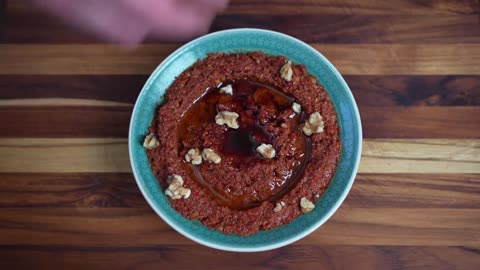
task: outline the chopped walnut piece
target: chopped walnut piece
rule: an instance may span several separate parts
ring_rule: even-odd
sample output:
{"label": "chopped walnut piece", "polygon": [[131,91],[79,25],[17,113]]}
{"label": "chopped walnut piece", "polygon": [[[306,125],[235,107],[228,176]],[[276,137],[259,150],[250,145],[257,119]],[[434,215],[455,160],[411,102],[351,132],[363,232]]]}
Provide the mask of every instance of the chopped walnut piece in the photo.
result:
{"label": "chopped walnut piece", "polygon": [[270,144],[266,144],[262,143],[261,145],[256,148],[256,151],[262,155],[265,158],[271,159],[275,157],[276,152],[272,145]]}
{"label": "chopped walnut piece", "polygon": [[315,205],[310,201],[304,197],[302,197],[300,201],[301,212],[305,214],[311,212],[315,207]]}
{"label": "chopped walnut piece", "polygon": [[293,71],[291,65],[292,65],[291,61],[289,61],[285,64],[284,64],[280,70],[280,74],[283,79],[289,82],[290,81],[291,81],[293,75]]}
{"label": "chopped walnut piece", "polygon": [[181,176],[176,174],[168,175],[167,182],[169,185],[167,189],[165,190],[165,194],[173,199],[179,199],[183,198],[186,199],[191,195],[191,190],[187,188],[183,187],[184,182],[182,177]]}
{"label": "chopped walnut piece", "polygon": [[197,148],[193,148],[188,151],[185,156],[185,161],[187,162],[191,162],[191,164],[196,165],[198,165],[202,163],[202,157],[200,151],[201,150]]}
{"label": "chopped walnut piece", "polygon": [[229,127],[234,129],[238,129],[239,127],[239,123],[238,125],[237,119],[239,116],[237,113],[228,111],[221,111],[220,113],[219,111],[215,117],[215,120],[218,125],[222,125],[226,124]]}
{"label": "chopped walnut piece", "polygon": [[230,95],[233,95],[233,90],[232,85],[227,85],[225,86],[220,88],[219,92],[222,93]]}
{"label": "chopped walnut piece", "polygon": [[149,149],[149,150],[155,148],[159,145],[159,142],[155,134],[151,133],[145,137],[144,142],[143,144],[144,148]]}
{"label": "chopped walnut piece", "polygon": [[183,178],[180,175],[174,174],[167,176],[167,183],[171,185],[176,185],[183,186],[184,182]]}
{"label": "chopped walnut piece", "polygon": [[204,150],[203,148],[202,155],[203,159],[211,163],[213,163],[217,164],[221,162],[221,158],[213,149],[209,148],[205,148]]}
{"label": "chopped walnut piece", "polygon": [[281,202],[277,202],[275,208],[272,210],[275,212],[280,212],[285,204],[283,201]]}
{"label": "chopped walnut piece", "polygon": [[292,104],[292,108],[295,113],[299,114],[301,111],[301,105],[295,102]]}
{"label": "chopped walnut piece", "polygon": [[324,122],[322,117],[319,112],[315,112],[310,115],[308,119],[303,126],[302,129],[305,135],[310,136],[314,133],[319,133],[323,132],[324,128]]}

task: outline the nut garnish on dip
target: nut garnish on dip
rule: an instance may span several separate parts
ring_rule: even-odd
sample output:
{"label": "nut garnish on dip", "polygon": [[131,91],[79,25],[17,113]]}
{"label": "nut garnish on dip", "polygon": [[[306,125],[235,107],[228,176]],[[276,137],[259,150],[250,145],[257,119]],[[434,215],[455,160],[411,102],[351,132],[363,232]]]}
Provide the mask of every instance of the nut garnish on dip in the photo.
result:
{"label": "nut garnish on dip", "polygon": [[[305,66],[294,64],[283,56],[269,56],[259,51],[242,54],[232,54],[214,53],[196,63],[179,75],[166,92],[165,103],[160,106],[149,130],[161,144],[162,149],[146,151],[153,171],[174,209],[187,218],[197,220],[208,227],[228,234],[249,235],[262,230],[267,230],[289,223],[299,216],[313,210],[316,202],[327,187],[335,172],[341,150],[341,144],[336,114],[327,92],[307,70]],[[151,146],[157,145],[153,139]]]}
{"label": "nut garnish on dip", "polygon": [[224,125],[224,124],[231,128],[236,129],[240,128],[239,127],[237,120],[239,116],[237,113],[233,112],[225,111],[220,111],[215,117],[215,122],[219,125]]}
{"label": "nut garnish on dip", "polygon": [[271,159],[275,157],[276,150],[275,152],[275,150],[271,144],[266,144],[262,143],[261,145],[256,148],[256,151],[261,154],[264,158]]}
{"label": "nut garnish on dip", "polygon": [[183,187],[184,182],[182,177],[178,175],[174,174],[172,175],[171,175],[167,178],[167,182],[169,185],[167,189],[165,190],[165,194],[175,200],[183,198],[186,199],[190,197],[191,191],[190,189],[186,188]]}
{"label": "nut garnish on dip", "polygon": [[289,61],[283,66],[282,67],[280,71],[281,77],[285,80],[289,82],[291,81],[293,74],[292,65],[291,61]]}
{"label": "nut garnish on dip", "polygon": [[144,148],[151,150],[152,149],[156,148],[159,144],[159,142],[156,136],[152,133],[151,133],[145,137],[143,144]]}
{"label": "nut garnish on dip", "polygon": [[185,156],[185,161],[188,162],[189,162],[194,165],[198,165],[202,163],[202,156],[200,152],[200,149],[196,148],[193,148],[189,150]]}

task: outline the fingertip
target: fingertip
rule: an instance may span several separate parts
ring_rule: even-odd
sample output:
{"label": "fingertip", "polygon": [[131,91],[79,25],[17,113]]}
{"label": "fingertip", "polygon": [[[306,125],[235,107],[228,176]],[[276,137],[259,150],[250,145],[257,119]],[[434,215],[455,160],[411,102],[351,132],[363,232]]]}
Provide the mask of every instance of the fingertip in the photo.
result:
{"label": "fingertip", "polygon": [[197,7],[201,9],[207,9],[214,13],[218,13],[223,11],[228,7],[229,1],[230,0],[186,0],[182,1],[179,2],[182,2],[181,5],[188,5]]}
{"label": "fingertip", "polygon": [[184,10],[180,15],[180,13],[173,19],[168,22],[168,26],[165,24],[157,24],[157,27],[152,29],[151,34],[161,38],[168,37],[169,41],[186,41],[191,39],[208,33],[211,24],[214,19],[214,14],[203,12],[191,11],[193,12],[188,12]]}

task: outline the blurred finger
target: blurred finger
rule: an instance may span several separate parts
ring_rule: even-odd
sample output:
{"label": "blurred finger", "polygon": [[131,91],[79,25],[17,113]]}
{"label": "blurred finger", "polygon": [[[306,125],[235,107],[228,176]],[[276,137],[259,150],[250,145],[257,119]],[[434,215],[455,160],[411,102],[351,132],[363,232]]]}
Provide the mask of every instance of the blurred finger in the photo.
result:
{"label": "blurred finger", "polygon": [[120,4],[114,0],[97,1],[93,0],[71,1],[73,0],[35,0],[38,5],[48,11],[64,19],[68,23],[79,28],[90,31],[104,39],[117,42],[135,44],[141,42],[149,31],[147,24],[142,18],[137,16]]}
{"label": "blurred finger", "polygon": [[180,0],[186,4],[196,7],[209,9],[212,11],[216,13],[224,11],[227,7],[229,2],[228,0]]}
{"label": "blurred finger", "polygon": [[141,17],[147,20],[151,29],[152,34],[163,39],[174,40],[185,40],[208,32],[209,27],[215,15],[215,11],[210,7],[205,6],[201,7],[192,5],[182,1],[172,0],[156,1],[158,0],[122,0],[125,4],[130,5],[133,10]]}
{"label": "blurred finger", "polygon": [[176,41],[185,41],[190,39],[207,33],[212,22],[214,17],[211,15],[207,16],[196,13],[192,14],[193,13],[183,12],[182,15],[173,20],[167,25],[163,24],[164,25],[152,26],[151,30],[151,34],[156,37],[163,39],[161,40]]}

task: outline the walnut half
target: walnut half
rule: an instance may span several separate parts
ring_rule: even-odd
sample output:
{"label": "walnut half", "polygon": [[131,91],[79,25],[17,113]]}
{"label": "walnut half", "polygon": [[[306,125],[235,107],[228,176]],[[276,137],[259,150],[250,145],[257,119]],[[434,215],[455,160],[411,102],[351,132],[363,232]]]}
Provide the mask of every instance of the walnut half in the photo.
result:
{"label": "walnut half", "polygon": [[184,182],[182,177],[181,176],[176,174],[168,175],[167,182],[169,185],[167,189],[165,190],[165,194],[173,199],[179,199],[183,198],[186,199],[191,195],[191,190],[187,188],[183,187]]}
{"label": "walnut half", "polygon": [[292,108],[295,113],[299,114],[301,111],[301,105],[295,102],[292,104]]}
{"label": "walnut half", "polygon": [[282,200],[281,202],[277,202],[275,208],[272,210],[275,212],[280,212],[285,204]]}
{"label": "walnut half", "polygon": [[262,143],[261,145],[256,148],[256,151],[262,155],[262,157],[269,159],[275,158],[276,152],[274,148],[271,144],[266,144]]}
{"label": "walnut half", "polygon": [[314,133],[320,133],[324,131],[324,122],[322,117],[319,112],[315,112],[310,115],[308,119],[303,126],[302,129],[305,135],[310,136]]}
{"label": "walnut half", "polygon": [[291,61],[289,61],[285,64],[284,64],[280,70],[280,72],[281,78],[285,80],[286,81],[290,82],[292,78],[293,74],[292,65]]}
{"label": "walnut half", "polygon": [[143,147],[150,150],[155,148],[159,145],[159,141],[155,135],[156,134],[150,133],[152,134],[147,135],[144,140],[143,145]]}
{"label": "walnut half", "polygon": [[219,92],[222,93],[229,95],[233,95],[233,90],[232,85],[227,85],[225,86],[220,88]]}
{"label": "walnut half", "polygon": [[208,162],[217,164],[221,162],[221,158],[213,149],[209,148],[204,148],[202,152],[202,156],[205,161],[209,161]]}
{"label": "walnut half", "polygon": [[188,162],[189,162],[194,165],[198,165],[202,163],[202,157],[200,151],[201,150],[197,148],[193,148],[188,151],[185,156],[185,161]]}
{"label": "walnut half", "polygon": [[237,120],[239,116],[237,113],[228,111],[221,111],[220,113],[219,111],[215,117],[215,120],[216,124],[220,125],[224,125],[225,124],[229,127],[234,129],[238,129],[239,127]]}
{"label": "walnut half", "polygon": [[304,197],[302,197],[300,201],[301,212],[305,214],[311,212],[315,207],[315,205],[310,201]]}

